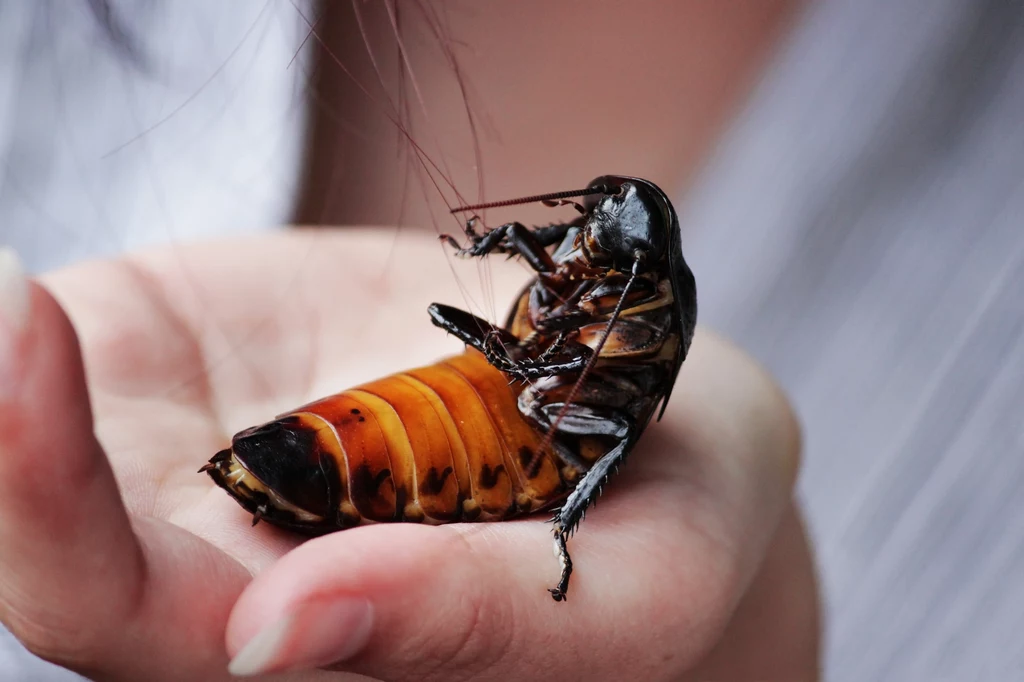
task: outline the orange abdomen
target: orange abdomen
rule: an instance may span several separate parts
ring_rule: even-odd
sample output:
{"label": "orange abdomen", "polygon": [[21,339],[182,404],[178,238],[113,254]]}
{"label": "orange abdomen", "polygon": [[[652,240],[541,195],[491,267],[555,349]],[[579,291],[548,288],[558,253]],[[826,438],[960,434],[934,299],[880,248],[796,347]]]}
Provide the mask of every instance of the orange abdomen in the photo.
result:
{"label": "orange abdomen", "polygon": [[315,429],[320,451],[333,455],[341,475],[340,511],[345,527],[364,520],[384,522],[407,521],[435,523],[499,519],[536,510],[560,499],[569,490],[560,473],[562,463],[549,448],[540,454],[540,464],[532,478],[524,471],[541,445],[544,437],[522,418],[517,406],[517,393],[502,373],[491,366],[478,351],[471,350],[432,365],[395,374],[303,406],[290,414]]}

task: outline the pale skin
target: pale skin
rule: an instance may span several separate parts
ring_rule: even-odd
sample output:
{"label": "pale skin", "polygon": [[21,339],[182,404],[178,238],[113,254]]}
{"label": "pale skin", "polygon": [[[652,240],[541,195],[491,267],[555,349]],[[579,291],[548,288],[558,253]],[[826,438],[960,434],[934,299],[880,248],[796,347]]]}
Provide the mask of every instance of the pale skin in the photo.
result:
{"label": "pale skin", "polygon": [[[341,532],[307,542],[263,524],[253,528],[248,515],[196,470],[236,430],[363,379],[460,351],[459,343],[429,326],[424,306],[431,300],[463,301],[441,247],[434,239],[406,237],[392,254],[392,236],[378,229],[337,233],[298,233],[166,250],[123,260],[85,264],[32,284],[26,322],[21,332],[4,319],[4,333],[14,340],[3,366],[15,369],[0,411],[0,618],[34,653],[101,680],[164,679],[229,679],[228,662],[260,629],[288,616],[307,598],[366,597],[372,606],[372,623],[357,652],[333,668],[385,680],[499,679],[814,680],[818,664],[818,611],[810,553],[791,497],[800,449],[799,430],[784,397],[766,373],[729,342],[701,328],[663,421],[654,425],[572,541],[577,570],[568,603],[555,604],[545,590],[557,576],[546,515],[505,523],[440,527],[381,525]],[[293,640],[266,666],[332,666],[331,655],[352,643],[352,634],[339,627],[317,659]],[[494,261],[495,301],[509,300],[526,275],[521,265]],[[345,672],[295,672],[289,679],[347,679]],[[473,275],[463,267],[455,271],[467,284]],[[385,274],[386,286],[374,286],[373,274]],[[419,268],[389,267],[392,258]],[[226,265],[227,249],[242,266]]]}
{"label": "pale skin", "polygon": [[[197,469],[239,430],[356,383],[462,351],[459,344],[428,323],[427,304],[445,301],[498,321],[529,273],[518,264],[491,258],[483,289],[474,263],[451,267],[414,192],[404,219],[425,229],[396,234],[389,227],[310,232],[175,247],[50,273],[28,286],[24,305],[0,309],[0,619],[32,652],[98,680],[227,680],[229,662],[292,672],[266,679],[483,680],[681,680],[711,682],[818,680],[821,623],[812,557],[792,491],[801,458],[798,422],[773,379],[730,342],[701,326],[663,421],[653,425],[569,544],[576,566],[568,603],[555,604],[546,590],[558,578],[547,514],[506,523],[444,526],[383,525],[354,529],[307,542],[264,524],[258,525]],[[603,173],[635,173],[670,188],[685,186],[748,89],[797,2],[735,2],[648,3],[625,14],[616,2],[591,12],[587,3],[496,3],[485,12],[467,5],[450,16],[457,34],[483,50],[463,64],[501,138],[482,138],[488,199],[576,187]],[[320,87],[366,133],[355,143],[327,130],[312,146],[302,217],[324,222],[396,221],[395,128],[346,90],[345,78],[335,69]],[[427,61],[418,72],[427,93],[439,91],[432,116],[458,129],[420,137],[450,156],[455,183],[473,197],[476,172],[461,119],[462,100],[444,91]],[[608,98],[591,86],[603,82],[629,88],[629,96]],[[529,223],[549,209],[523,207],[511,217]],[[333,45],[335,55],[362,49],[350,36]],[[538,11],[545,26],[571,27],[555,33],[539,32]],[[319,608],[346,601],[345,614]],[[259,655],[240,655],[256,637]],[[330,20],[319,25],[331,42]]]}

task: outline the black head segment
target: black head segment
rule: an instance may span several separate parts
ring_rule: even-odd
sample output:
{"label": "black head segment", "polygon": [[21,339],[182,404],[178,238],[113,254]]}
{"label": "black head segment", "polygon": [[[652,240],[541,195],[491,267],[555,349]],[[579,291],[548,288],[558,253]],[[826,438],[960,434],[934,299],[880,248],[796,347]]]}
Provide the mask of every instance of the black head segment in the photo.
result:
{"label": "black head segment", "polygon": [[582,203],[588,214],[583,236],[583,248],[595,264],[610,265],[619,271],[630,271],[639,257],[645,263],[652,265],[662,260],[669,254],[673,212],[663,192],[648,181],[620,176],[601,176],[590,183],[590,187],[606,186],[606,193],[588,195]]}
{"label": "black head segment", "polygon": [[[630,249],[644,249],[644,244],[650,244],[645,260],[648,268],[653,267],[662,258],[667,259],[668,270],[672,285],[681,342],[662,406],[663,414],[680,368],[689,350],[694,333],[697,316],[697,296],[694,276],[682,253],[679,220],[674,208],[667,196],[657,185],[644,179],[626,176],[606,175],[592,180],[590,187],[605,187],[604,194],[588,195],[582,203],[590,215],[588,227],[593,224],[593,238],[590,242],[606,252],[606,258],[615,259],[616,269],[626,265],[620,261],[628,260]],[[584,243],[590,248],[594,248],[584,238]]]}

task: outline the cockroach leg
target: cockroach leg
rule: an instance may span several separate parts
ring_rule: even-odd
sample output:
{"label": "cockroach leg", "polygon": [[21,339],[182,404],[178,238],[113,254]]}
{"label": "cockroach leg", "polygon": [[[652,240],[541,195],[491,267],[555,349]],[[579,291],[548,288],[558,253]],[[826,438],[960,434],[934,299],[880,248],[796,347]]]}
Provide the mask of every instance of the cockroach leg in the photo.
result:
{"label": "cockroach leg", "polygon": [[467,220],[464,227],[464,233],[469,239],[475,241],[479,240],[480,236],[476,231],[475,226],[479,219],[479,216],[474,215]]}
{"label": "cockroach leg", "polygon": [[503,372],[520,380],[538,379],[551,376],[581,370],[590,356],[577,357],[567,360],[542,362],[536,359],[526,358],[519,360],[512,360],[504,350],[496,350],[492,347],[488,347],[483,352],[489,363]]}
{"label": "cockroach leg", "polygon": [[[566,352],[566,337],[557,338],[552,346],[535,357],[512,358],[508,350],[508,345],[496,334],[489,332],[484,337],[480,350],[491,365],[505,373],[519,380],[537,379],[575,371],[581,369],[593,354],[589,347],[576,343]],[[559,355],[563,355],[562,359],[551,359]],[[517,344],[517,348],[523,348],[522,344]]]}
{"label": "cockroach leg", "polygon": [[558,333],[554,341],[538,356],[538,360],[544,361],[549,359],[563,350],[568,339],[568,332],[562,332]]}
{"label": "cockroach leg", "polygon": [[583,517],[588,506],[594,502],[601,493],[605,484],[610,477],[619,467],[627,454],[629,441],[623,440],[600,459],[593,466],[584,476],[557,513],[555,527],[572,534],[578,526]]}
{"label": "cockroach leg", "polygon": [[[588,469],[589,465],[585,460],[578,455],[570,448],[555,439],[552,443],[553,448],[568,468],[572,469],[576,478],[582,477]],[[526,471],[528,476],[533,475],[539,469],[541,462],[540,458],[535,458],[535,461],[530,463]]]}
{"label": "cockroach leg", "polygon": [[569,581],[572,571],[572,562],[566,546],[567,534],[560,528],[556,525],[555,529],[554,548],[554,554],[559,561],[561,566],[561,573],[559,581],[556,587],[547,589],[555,601],[567,601],[566,597]]}
{"label": "cockroach leg", "polygon": [[471,236],[471,246],[460,250],[458,255],[473,257],[478,257],[493,253],[502,253],[521,255],[536,272],[550,273],[555,271],[556,267],[551,255],[545,248],[550,244],[545,244],[523,224],[518,222],[511,222],[493,229],[480,236]]}
{"label": "cockroach leg", "polygon": [[549,590],[556,601],[564,601],[572,565],[566,546],[566,538],[572,535],[584,517],[587,507],[596,501],[609,477],[618,469],[630,449],[632,429],[627,418],[613,413],[604,414],[579,405],[569,408],[558,428],[558,433],[578,435],[600,435],[615,436],[619,442],[597,461],[583,477],[555,514],[553,528],[556,539],[556,554],[562,564],[562,577],[556,588]]}
{"label": "cockroach leg", "polygon": [[455,238],[448,234],[442,234],[438,236],[441,241],[445,242],[458,251],[462,250],[461,246]]}
{"label": "cockroach leg", "polygon": [[518,222],[508,223],[483,233],[478,233],[475,228],[476,216],[466,222],[465,232],[471,246],[461,247],[451,238],[446,235],[442,237],[457,250],[457,255],[468,257],[480,257],[492,253],[502,253],[522,256],[536,272],[551,273],[557,269],[551,255],[546,249],[564,239],[571,228],[580,226],[580,220],[565,223],[557,223],[541,227],[529,228]]}
{"label": "cockroach leg", "polygon": [[448,305],[435,303],[427,308],[433,324],[454,335],[468,345],[483,353],[489,335],[494,336],[501,344],[514,345],[519,343],[519,339],[508,331],[500,328],[470,313]]}

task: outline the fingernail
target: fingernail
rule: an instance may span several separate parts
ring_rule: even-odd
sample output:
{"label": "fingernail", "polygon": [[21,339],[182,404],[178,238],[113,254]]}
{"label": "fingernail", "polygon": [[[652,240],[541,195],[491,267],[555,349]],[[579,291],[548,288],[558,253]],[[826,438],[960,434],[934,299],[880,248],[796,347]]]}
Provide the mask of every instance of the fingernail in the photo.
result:
{"label": "fingernail", "polygon": [[259,631],[230,662],[228,669],[232,675],[247,676],[296,670],[310,670],[346,660],[365,648],[372,630],[373,610],[369,601],[360,597],[304,603],[279,620]]}
{"label": "fingernail", "polygon": [[0,246],[0,394],[11,384],[14,376],[7,376],[14,371],[12,355],[19,336],[27,323],[29,310],[29,292],[28,283],[17,255],[12,249]]}

